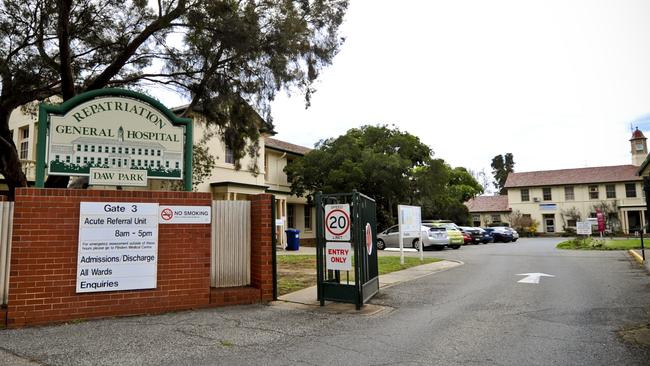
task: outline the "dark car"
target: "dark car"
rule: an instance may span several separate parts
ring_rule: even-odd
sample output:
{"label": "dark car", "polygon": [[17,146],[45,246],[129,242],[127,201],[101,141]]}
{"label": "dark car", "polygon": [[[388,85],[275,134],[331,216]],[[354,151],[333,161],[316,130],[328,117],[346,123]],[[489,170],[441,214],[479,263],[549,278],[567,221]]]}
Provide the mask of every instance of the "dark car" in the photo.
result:
{"label": "dark car", "polygon": [[475,228],[480,231],[481,237],[481,241],[484,245],[485,244],[492,242],[494,240],[492,234],[489,232],[481,228]]}
{"label": "dark car", "polygon": [[485,230],[491,234],[495,243],[497,242],[501,242],[506,243],[513,241],[513,237],[512,233],[504,229],[498,228],[485,228]]}
{"label": "dark car", "polygon": [[[469,238],[469,243],[478,244],[482,242],[482,236],[480,232],[477,228],[472,227],[460,226],[460,230],[465,234],[468,234]],[[466,244],[468,243],[466,240]]]}

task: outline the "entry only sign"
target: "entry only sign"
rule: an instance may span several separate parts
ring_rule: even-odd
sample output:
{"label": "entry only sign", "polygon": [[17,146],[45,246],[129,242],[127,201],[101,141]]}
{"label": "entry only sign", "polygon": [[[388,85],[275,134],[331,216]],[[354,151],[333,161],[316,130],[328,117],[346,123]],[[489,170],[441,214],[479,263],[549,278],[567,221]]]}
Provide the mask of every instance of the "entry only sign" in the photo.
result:
{"label": "entry only sign", "polygon": [[325,237],[327,241],[350,241],[351,236],[350,205],[348,204],[334,204],[330,205],[325,205]]}
{"label": "entry only sign", "polygon": [[128,290],[157,288],[158,221],[158,203],[149,203],[80,202],[80,217],[76,293]]}
{"label": "entry only sign", "polygon": [[351,243],[347,242],[326,242],[326,270],[339,270],[348,271],[352,270],[352,256]]}

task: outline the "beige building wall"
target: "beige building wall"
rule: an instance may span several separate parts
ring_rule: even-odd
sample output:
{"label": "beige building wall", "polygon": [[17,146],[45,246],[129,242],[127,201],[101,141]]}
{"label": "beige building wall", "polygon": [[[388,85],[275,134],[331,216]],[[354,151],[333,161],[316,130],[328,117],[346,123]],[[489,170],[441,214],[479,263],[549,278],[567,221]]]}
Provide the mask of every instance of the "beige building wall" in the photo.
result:
{"label": "beige building wall", "polygon": [[[512,211],[518,210],[523,214],[530,214],[531,218],[539,222],[538,233],[547,232],[552,220],[555,232],[563,232],[565,224],[562,218],[562,212],[575,207],[580,212],[582,221],[595,213],[594,205],[604,202],[617,204],[622,229],[626,232],[629,226],[628,211],[638,212],[642,223],[645,219],[645,200],[643,196],[642,183],[638,182],[624,182],[601,184],[557,186],[545,187],[551,189],[551,200],[544,200],[543,187],[528,187],[529,195],[529,201],[522,201],[522,188],[508,188],[508,201]],[[626,192],[625,183],[635,183],[636,193],[636,198],[626,198]],[[606,187],[611,184],[615,189],[615,198],[607,198]],[[598,188],[598,198],[590,198],[589,186],[594,186]],[[565,194],[565,187],[573,187],[574,199],[567,199]]]}
{"label": "beige building wall", "polygon": [[[19,107],[12,112],[9,121],[9,128],[13,136],[13,141],[18,151],[19,157],[22,163],[22,167],[28,181],[35,181],[35,175],[36,148],[37,136],[37,116],[24,113]],[[24,139],[24,132],[28,134]]]}

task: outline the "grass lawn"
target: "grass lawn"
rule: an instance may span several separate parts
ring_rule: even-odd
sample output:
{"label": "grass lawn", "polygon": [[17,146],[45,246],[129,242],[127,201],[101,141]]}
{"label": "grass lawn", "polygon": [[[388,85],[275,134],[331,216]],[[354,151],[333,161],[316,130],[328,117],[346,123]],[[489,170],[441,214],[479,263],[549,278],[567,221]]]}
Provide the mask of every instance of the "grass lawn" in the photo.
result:
{"label": "grass lawn", "polygon": [[[277,255],[277,262],[278,286],[278,296],[316,285],[316,255]],[[405,257],[405,264],[401,265],[399,256],[382,256],[378,257],[379,275],[392,272],[423,264],[437,262],[441,260],[436,258],[425,258],[421,262],[419,258],[409,257]],[[346,272],[341,272],[341,278],[343,282],[347,279]],[[349,274],[350,281],[353,281],[354,275],[352,271]]]}
{"label": "grass lawn", "polygon": [[[640,239],[636,238],[626,239],[600,239],[591,237],[593,238],[581,239],[573,239],[562,242],[557,245],[557,249],[591,250],[617,250],[640,249],[641,245]],[[650,238],[644,238],[644,245],[646,248],[650,248]]]}

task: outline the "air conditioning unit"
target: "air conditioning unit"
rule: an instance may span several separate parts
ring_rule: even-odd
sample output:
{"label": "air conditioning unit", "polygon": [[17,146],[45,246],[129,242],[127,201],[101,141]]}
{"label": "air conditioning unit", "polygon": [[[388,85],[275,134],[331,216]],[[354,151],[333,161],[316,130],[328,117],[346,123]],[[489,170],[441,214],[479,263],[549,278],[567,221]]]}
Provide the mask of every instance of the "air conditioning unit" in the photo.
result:
{"label": "air conditioning unit", "polygon": [[540,199],[538,197],[534,197],[533,200],[535,202],[540,202]]}

